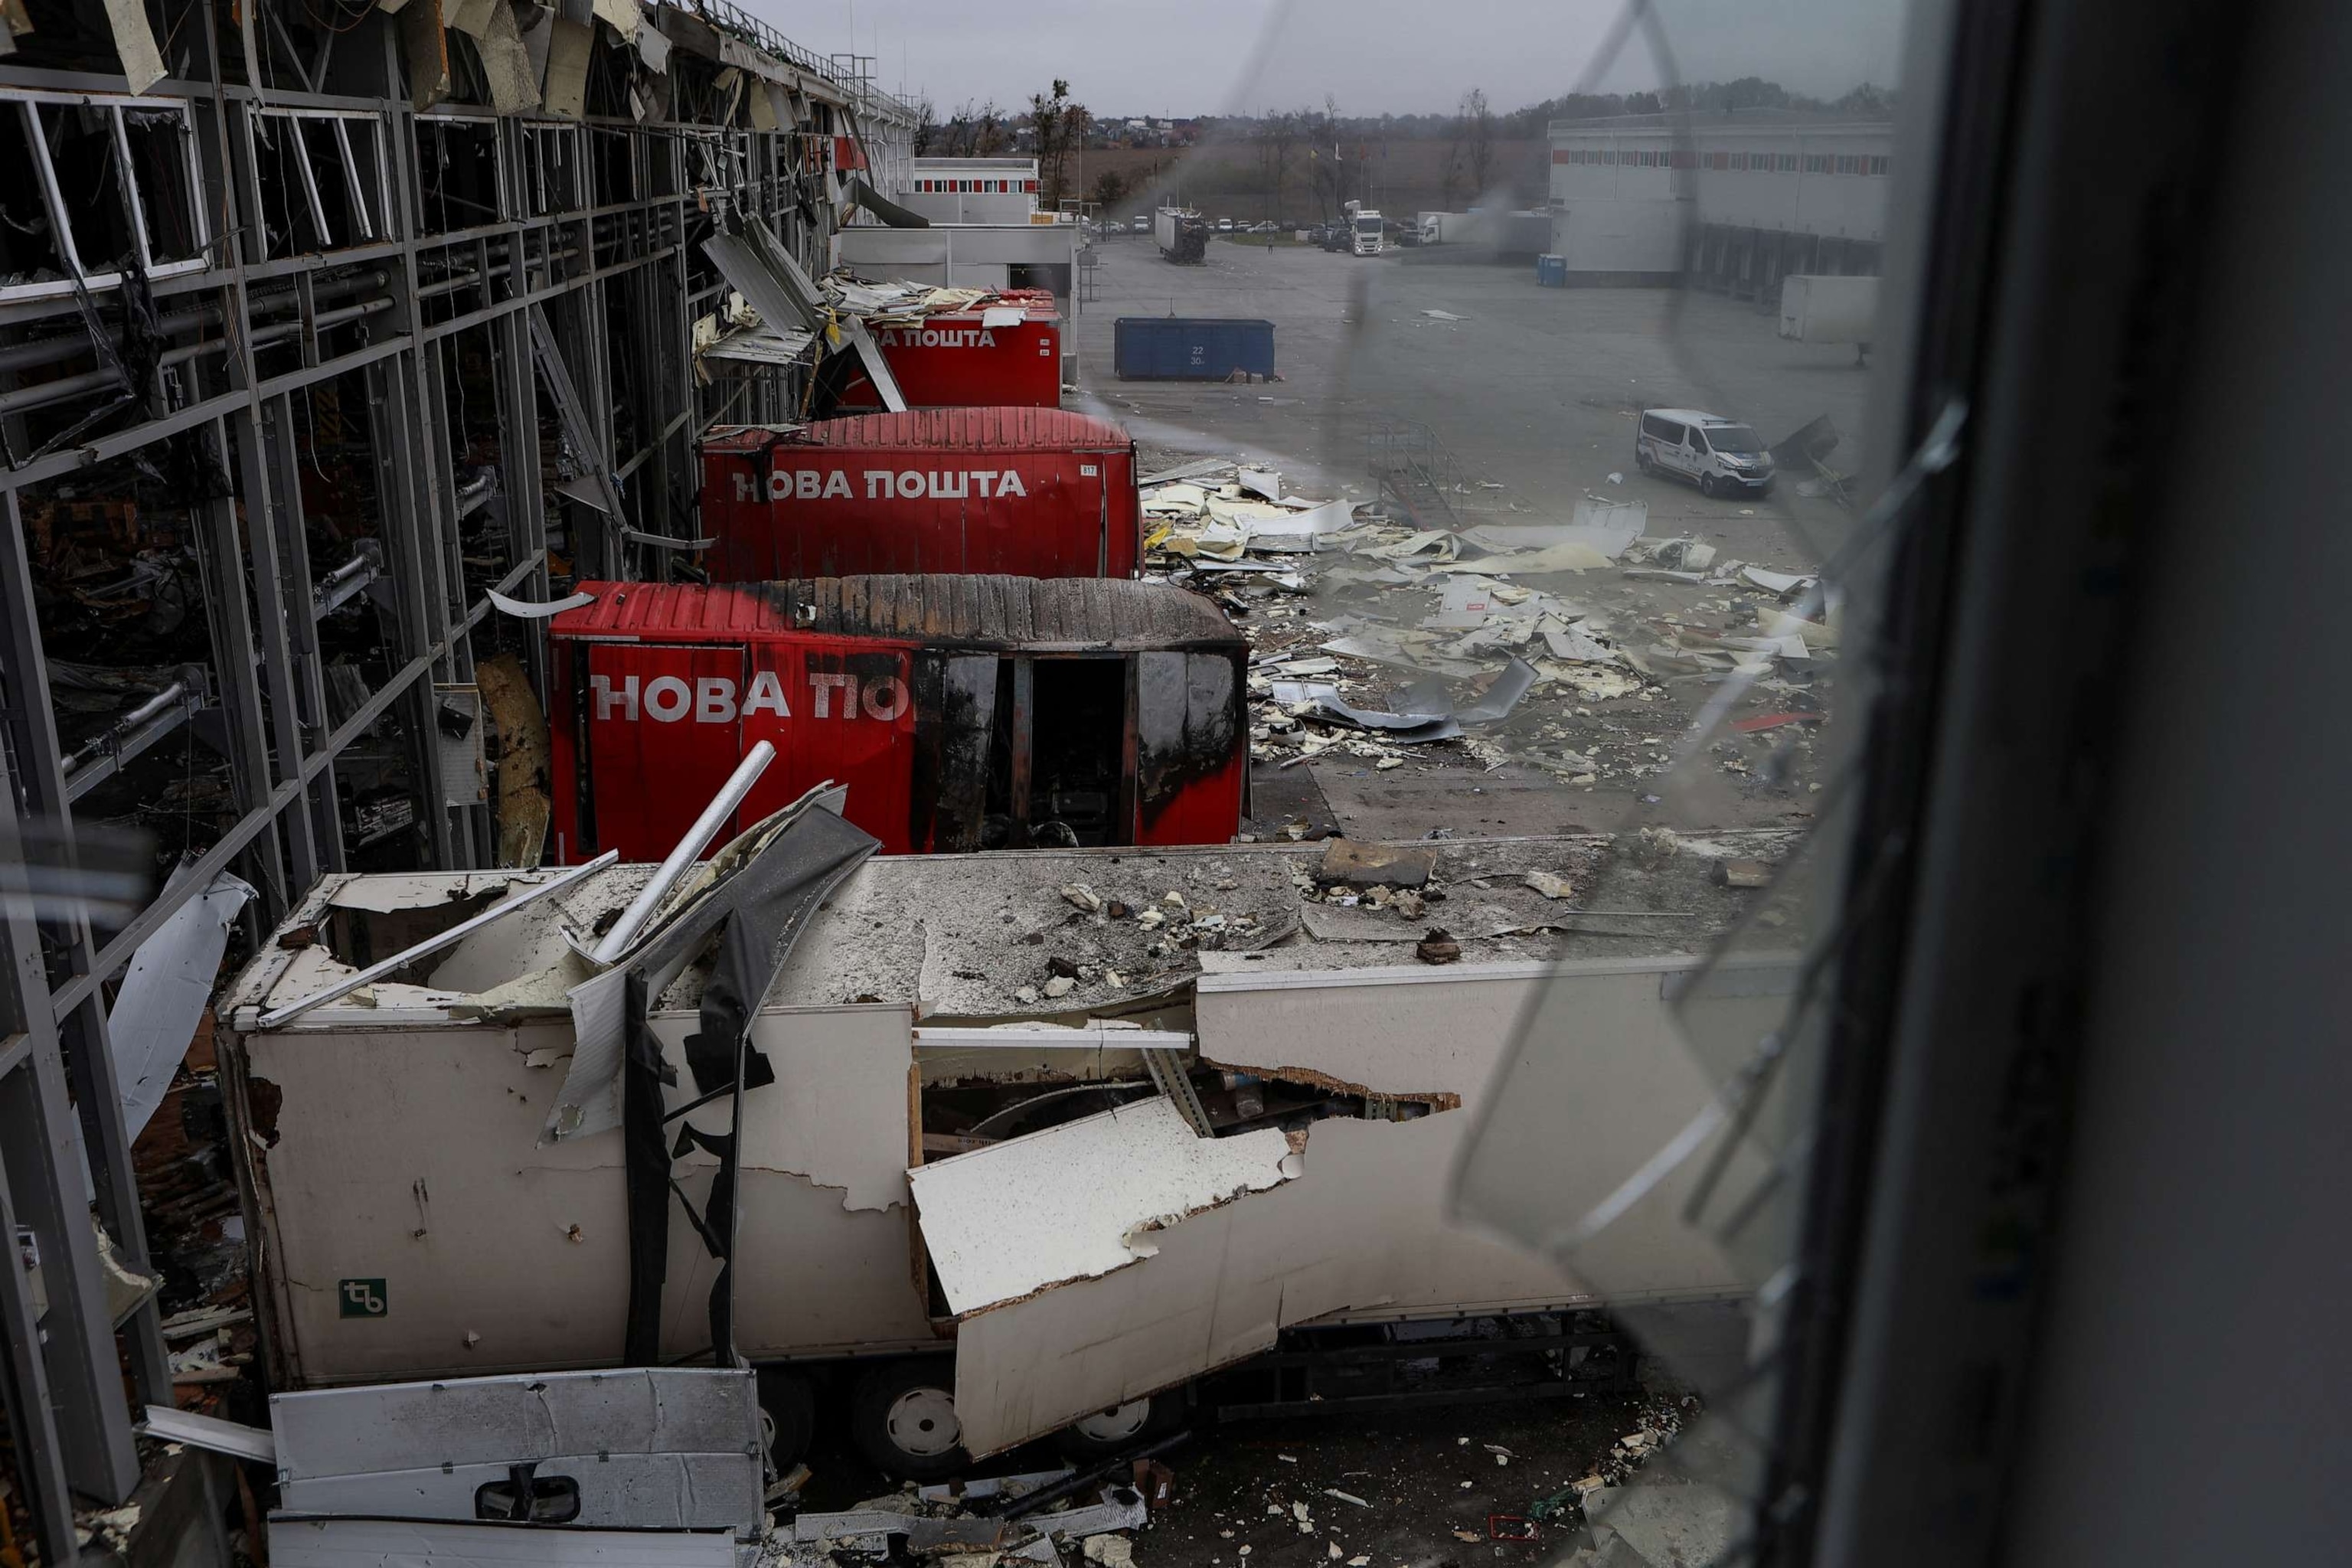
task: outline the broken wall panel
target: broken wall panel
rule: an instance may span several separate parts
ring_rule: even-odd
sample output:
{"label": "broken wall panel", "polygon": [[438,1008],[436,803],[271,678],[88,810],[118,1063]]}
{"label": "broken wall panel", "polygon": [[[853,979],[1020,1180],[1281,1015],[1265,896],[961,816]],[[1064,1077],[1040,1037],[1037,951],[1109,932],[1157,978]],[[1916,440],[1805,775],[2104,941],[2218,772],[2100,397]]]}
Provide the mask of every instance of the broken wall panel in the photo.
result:
{"label": "broken wall panel", "polygon": [[1165,1099],[1154,1099],[916,1169],[909,1175],[930,1260],[952,1310],[965,1316],[1076,1280],[1108,1275],[1153,1255],[1152,1232],[1294,1177],[1295,1161],[1284,1134],[1270,1129],[1219,1139],[1200,1139]]}
{"label": "broken wall panel", "polygon": [[[1153,1252],[1124,1268],[1039,1288],[1034,1295],[965,1316],[958,1326],[957,1405],[967,1447],[983,1455],[1270,1348],[1282,1329],[1313,1321],[1597,1304],[1596,1293],[1520,1250],[1460,1229],[1445,1210],[1451,1179],[1479,1101],[1515,1046],[1517,1020],[1547,982],[1544,965],[1449,973],[1336,969],[1319,973],[1204,979],[1197,1002],[1203,1058],[1250,1062],[1278,1039],[1283,1067],[1341,1083],[1388,1083],[1404,1093],[1460,1095],[1463,1108],[1402,1122],[1328,1118],[1306,1131],[1298,1177],[1155,1230]],[[1569,984],[1593,1031],[1571,1103],[1591,1113],[1562,1118],[1553,1136],[1591,1160],[1622,1171],[1674,1134],[1666,1114],[1700,1077],[1664,1011],[1658,963],[1598,965],[1550,984]],[[1738,1273],[1692,1230],[1655,1226],[1612,1238],[1612,1283],[1639,1300],[1712,1300],[1742,1293]]]}
{"label": "broken wall panel", "polygon": [[[285,1386],[610,1364],[621,1355],[628,1247],[620,1133],[539,1147],[542,1123],[570,1056],[570,1023],[369,1028],[366,1007],[318,1008],[302,1026],[242,1037],[239,1116],[273,1144],[257,1162],[264,1228],[280,1265],[271,1306]],[[751,1041],[776,1067],[778,1085],[747,1095],[737,1334],[747,1355],[771,1356],[886,1342],[930,1342],[921,1303],[908,1284],[904,1135],[910,1048],[907,1010],[872,1006],[760,1013]],[[688,1226],[672,1226],[664,1314],[676,1356],[700,1350],[702,1306],[716,1268]],[[691,1014],[657,1015],[653,1026],[683,1082]],[[297,1287],[293,1281],[375,1281],[381,1314],[350,1314],[333,1285]],[[698,1155],[681,1180],[698,1205],[705,1199],[712,1162]]]}

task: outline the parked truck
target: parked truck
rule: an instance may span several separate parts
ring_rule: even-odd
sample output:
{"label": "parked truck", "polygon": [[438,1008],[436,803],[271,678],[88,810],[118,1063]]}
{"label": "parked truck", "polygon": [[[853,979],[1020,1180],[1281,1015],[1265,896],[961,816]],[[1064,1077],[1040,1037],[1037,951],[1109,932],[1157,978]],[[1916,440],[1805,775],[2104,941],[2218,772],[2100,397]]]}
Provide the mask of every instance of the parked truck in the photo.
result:
{"label": "parked truck", "polygon": [[764,740],[779,755],[740,812],[747,822],[827,780],[850,786],[849,816],[892,853],[1070,845],[1147,846],[1226,842],[1241,826],[1248,748],[1244,639],[1212,599],[1166,584],[984,575],[875,575],[740,584],[582,584],[593,599],[550,620],[552,845],[562,864],[615,849],[628,858],[659,858],[750,750]]}
{"label": "parked truck", "polygon": [[780,426],[716,426],[701,441],[701,525],[714,542],[701,560],[712,581],[736,583],[883,574],[985,573],[1036,577],[1132,577],[1139,571],[1141,538],[1134,442],[1114,421],[1054,408],[1012,406],[929,409]]}
{"label": "parked truck", "polygon": [[1353,254],[1357,256],[1378,256],[1384,249],[1385,226],[1381,214],[1377,210],[1365,207],[1359,202],[1352,200],[1345,204]]}
{"label": "parked truck", "polygon": [[1174,263],[1184,264],[1203,262],[1210,230],[1207,220],[1190,209],[1175,207],[1161,207],[1157,210],[1153,219],[1155,237],[1162,258]]}
{"label": "parked truck", "polygon": [[1791,275],[1783,278],[1778,331],[1780,338],[1806,343],[1855,344],[1858,363],[1865,356],[1875,330],[1880,279],[1872,276]]}
{"label": "parked truck", "polygon": [[[863,1451],[897,1475],[930,1478],[1050,1433],[1093,1455],[1129,1450],[1184,1419],[1193,1399],[1232,1415],[1386,1407],[1484,1388],[1545,1397],[1624,1384],[1634,1354],[1600,1312],[1725,1312],[1747,1289],[1733,1261],[1678,1212],[1705,1160],[1689,1160],[1579,1255],[1607,1295],[1450,1218],[1451,1182],[1507,1066],[1543,1052],[1542,1148],[1608,1188],[1669,1144],[1716,1089],[1677,1033],[1676,1008],[1709,1007],[1697,1027],[1764,1032],[1788,1005],[1792,967],[1759,957],[1695,1003],[1686,956],[1530,963],[1506,937],[1464,936],[1459,963],[1400,965],[1390,943],[1315,936],[1316,884],[1332,852],[1317,844],[883,858],[851,824],[809,804],[746,828],[609,962],[587,956],[652,874],[643,864],[594,869],[495,921],[478,917],[555,877],[540,869],[327,877],[299,904],[219,1002],[221,1060],[270,1383],[278,1393],[690,1362],[739,1354],[758,1367],[772,1460],[786,1468],[811,1434],[818,1384]],[[1393,846],[1481,906],[1472,932],[1545,918],[1528,876],[1591,874],[1591,838]],[[1573,1041],[1521,1036],[1539,997],[1542,1019],[1574,1019]],[[722,1171],[729,1220],[702,1222]],[[1733,1176],[1760,1179],[1761,1161],[1735,1151]],[[799,902],[760,902],[775,887],[808,889]]]}

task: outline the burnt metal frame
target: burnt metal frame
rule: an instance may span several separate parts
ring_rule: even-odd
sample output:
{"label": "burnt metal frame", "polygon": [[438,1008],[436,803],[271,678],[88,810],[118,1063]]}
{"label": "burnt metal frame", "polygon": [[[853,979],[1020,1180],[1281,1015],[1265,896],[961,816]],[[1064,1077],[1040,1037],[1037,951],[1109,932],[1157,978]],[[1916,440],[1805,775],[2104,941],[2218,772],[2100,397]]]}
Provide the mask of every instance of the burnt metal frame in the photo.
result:
{"label": "burnt metal frame", "polygon": [[[260,890],[246,929],[265,931],[320,876],[345,868],[335,762],[389,710],[406,716],[426,865],[458,869],[485,862],[497,843],[486,805],[444,805],[435,689],[473,681],[472,634],[492,605],[463,602],[458,523],[482,499],[458,490],[445,391],[459,333],[487,334],[498,400],[498,484],[511,564],[496,587],[545,598],[549,534],[538,416],[548,368],[568,377],[614,485],[633,510],[584,536],[577,505],[571,535],[583,569],[631,576],[623,528],[674,537],[692,523],[698,477],[694,438],[719,416],[776,420],[793,411],[799,389],[781,368],[730,368],[703,383],[690,350],[694,321],[723,300],[723,281],[694,288],[688,243],[700,212],[723,205],[771,226],[814,272],[825,268],[832,209],[807,144],[846,121],[904,170],[915,111],[866,84],[805,83],[788,101],[830,121],[768,132],[677,121],[503,116],[455,105],[420,114],[404,94],[394,19],[377,16],[333,39],[294,89],[223,84],[201,27],[186,71],[133,98],[123,77],[0,65],[0,110],[39,124],[31,103],[86,103],[111,111],[126,174],[122,106],[184,114],[202,261],[147,271],[160,310],[194,309],[225,336],[164,361],[171,369],[128,387],[101,349],[100,374],[36,384],[0,415],[73,395],[146,394],[149,409],[0,471],[0,1095],[1,1386],[43,1561],[74,1561],[73,1493],[120,1504],[140,1482],[132,1404],[122,1398],[116,1331],[124,1331],[137,1403],[172,1404],[171,1372],[152,1294],[119,1325],[110,1319],[97,1232],[83,1210],[86,1189],[121,1266],[143,1274],[149,1259],[107,1031],[105,986],[183,902],[232,865]],[[221,495],[193,506],[213,653],[206,715],[228,758],[235,820],[175,886],[104,939],[82,918],[38,923],[7,897],[23,824],[73,816],[24,535],[23,491],[193,432],[222,476]],[[369,445],[376,466],[394,674],[339,724],[331,714],[317,621],[352,591],[312,570],[302,516],[296,397],[353,372],[365,376]],[[252,136],[265,114],[280,134],[320,121],[334,125],[342,171],[382,172],[364,230],[341,249],[271,259],[259,227],[265,177]],[[425,234],[418,163],[419,121],[484,125],[493,143],[500,209],[485,222]],[[0,290],[0,350],[84,329],[77,285],[105,306],[121,281],[64,255],[76,277],[62,287]],[[572,149],[569,196],[536,216],[516,212],[544,146]],[[628,199],[599,203],[592,147],[613,135],[625,142]],[[815,78],[823,68],[761,25],[730,15],[727,25]],[[543,701],[548,665],[543,630],[532,623],[524,663]],[[299,367],[262,376],[255,349],[293,340]],[[47,1311],[37,1319],[29,1270],[15,1266],[20,1228],[38,1260]],[[614,451],[614,408],[625,398],[646,440]],[[284,200],[320,214],[305,147],[292,160],[306,178]],[[628,310],[625,355],[607,336],[608,302]],[[371,121],[374,158],[357,159],[346,127]],[[530,319],[547,321],[554,367],[536,354]],[[368,342],[347,348],[328,334],[362,320]],[[145,217],[133,205],[130,220],[143,260]]]}

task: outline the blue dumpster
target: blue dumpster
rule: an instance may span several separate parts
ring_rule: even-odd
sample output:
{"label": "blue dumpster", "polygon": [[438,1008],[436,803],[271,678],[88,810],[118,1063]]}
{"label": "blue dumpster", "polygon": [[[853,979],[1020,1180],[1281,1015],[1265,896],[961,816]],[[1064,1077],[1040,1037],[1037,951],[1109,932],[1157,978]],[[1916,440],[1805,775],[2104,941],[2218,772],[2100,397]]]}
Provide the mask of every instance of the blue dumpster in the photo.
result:
{"label": "blue dumpster", "polygon": [[1542,254],[1536,258],[1536,281],[1539,287],[1565,288],[1567,279],[1564,255]]}
{"label": "blue dumpster", "polygon": [[1258,378],[1270,378],[1275,371],[1274,325],[1270,321],[1252,319],[1129,317],[1115,321],[1115,373],[1121,379],[1227,380],[1238,370]]}

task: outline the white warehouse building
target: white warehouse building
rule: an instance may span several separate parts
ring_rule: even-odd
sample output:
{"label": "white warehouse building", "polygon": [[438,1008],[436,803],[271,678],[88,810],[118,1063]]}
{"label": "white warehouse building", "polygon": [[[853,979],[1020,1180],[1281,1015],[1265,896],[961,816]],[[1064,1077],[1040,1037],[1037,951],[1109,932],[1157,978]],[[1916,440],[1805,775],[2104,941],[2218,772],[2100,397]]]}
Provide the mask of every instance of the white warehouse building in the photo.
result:
{"label": "white warehouse building", "polygon": [[895,197],[898,204],[935,223],[982,225],[1028,224],[1038,208],[1040,184],[1038,163],[1034,158],[1003,157],[916,157],[912,161],[907,192]]}
{"label": "white warehouse building", "polygon": [[1740,297],[1778,302],[1780,279],[1790,273],[1874,274],[1879,271],[1893,152],[1892,124],[1783,110],[1756,110],[1700,116],[1664,114],[1554,121],[1549,126],[1553,251],[1564,258],[1570,284],[1685,283],[1723,289]]}

